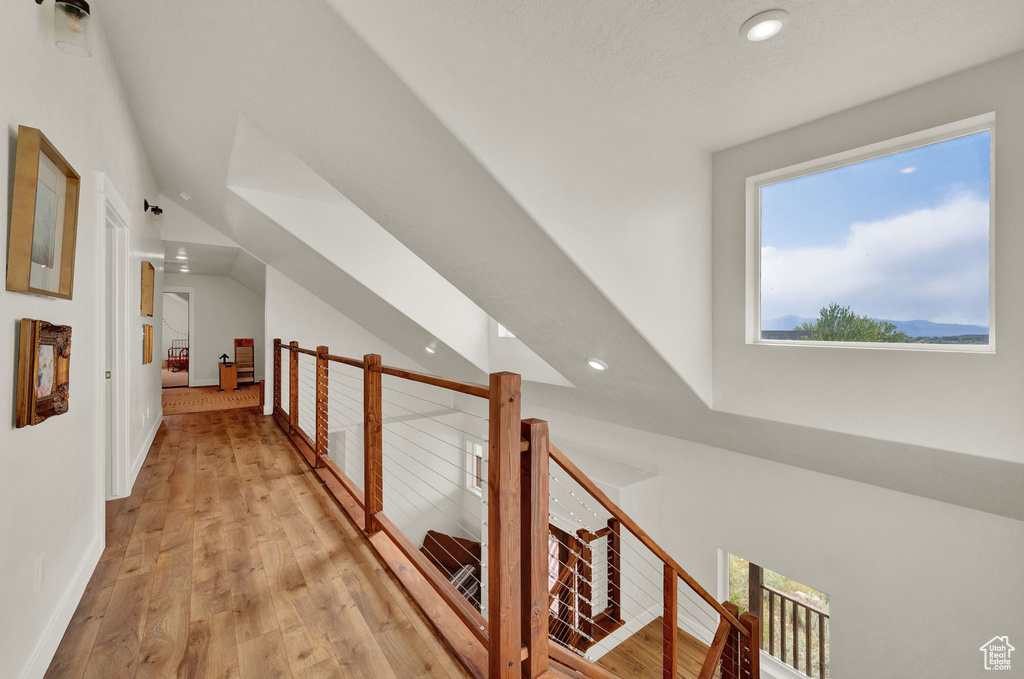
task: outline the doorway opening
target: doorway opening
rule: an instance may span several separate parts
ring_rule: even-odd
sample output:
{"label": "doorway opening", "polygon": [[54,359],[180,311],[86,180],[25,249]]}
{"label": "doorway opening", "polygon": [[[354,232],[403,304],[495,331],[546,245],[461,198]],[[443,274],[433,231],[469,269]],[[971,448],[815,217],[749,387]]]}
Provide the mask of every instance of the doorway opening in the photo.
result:
{"label": "doorway opening", "polygon": [[165,292],[163,296],[163,311],[162,382],[163,389],[189,387],[190,350],[190,311],[191,295],[187,292]]}

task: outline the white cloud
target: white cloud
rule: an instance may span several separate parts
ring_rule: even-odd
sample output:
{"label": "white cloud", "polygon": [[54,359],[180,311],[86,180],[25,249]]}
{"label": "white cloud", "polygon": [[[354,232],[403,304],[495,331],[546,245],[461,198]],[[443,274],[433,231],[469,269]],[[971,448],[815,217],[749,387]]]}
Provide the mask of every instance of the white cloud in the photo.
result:
{"label": "white cloud", "polygon": [[975,195],[965,193],[935,208],[920,210],[886,220],[851,225],[849,235],[843,245],[788,249],[762,248],[762,318],[772,318],[786,315],[817,316],[820,308],[832,302],[851,307],[855,312],[879,318],[988,325],[989,261],[989,204]]}

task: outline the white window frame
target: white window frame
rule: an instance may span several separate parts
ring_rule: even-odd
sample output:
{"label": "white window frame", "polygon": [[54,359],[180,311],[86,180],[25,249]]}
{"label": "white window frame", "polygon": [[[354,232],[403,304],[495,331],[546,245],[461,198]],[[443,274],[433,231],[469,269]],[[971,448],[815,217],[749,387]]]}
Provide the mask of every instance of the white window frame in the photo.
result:
{"label": "white window frame", "polygon": [[[940,126],[753,176],[746,179],[746,218],[747,238],[746,343],[782,347],[825,347],[843,349],[951,352],[990,354],[996,353],[995,282],[995,172],[996,138],[995,113],[993,112]],[[830,342],[826,341],[761,339],[761,230],[760,225],[761,207],[760,200],[762,187],[950,140],[984,131],[990,132],[989,253],[989,345],[975,345],[863,342]]]}
{"label": "white window frame", "polygon": [[[484,461],[484,444],[471,440],[466,440],[466,466],[465,483],[467,490],[477,495],[482,497],[483,493],[482,477],[486,473]],[[480,476],[478,477],[476,473],[476,468],[478,461],[480,466]]]}

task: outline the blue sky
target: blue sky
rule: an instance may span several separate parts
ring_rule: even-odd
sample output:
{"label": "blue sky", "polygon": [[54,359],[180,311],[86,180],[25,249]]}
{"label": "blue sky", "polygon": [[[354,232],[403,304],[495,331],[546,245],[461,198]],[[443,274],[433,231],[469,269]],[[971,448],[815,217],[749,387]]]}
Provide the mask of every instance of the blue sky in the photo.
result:
{"label": "blue sky", "polygon": [[816,316],[819,308],[834,301],[870,317],[988,325],[988,206],[990,186],[990,133],[986,131],[880,158],[763,187],[761,191],[762,211],[762,318],[772,318],[785,315]]}

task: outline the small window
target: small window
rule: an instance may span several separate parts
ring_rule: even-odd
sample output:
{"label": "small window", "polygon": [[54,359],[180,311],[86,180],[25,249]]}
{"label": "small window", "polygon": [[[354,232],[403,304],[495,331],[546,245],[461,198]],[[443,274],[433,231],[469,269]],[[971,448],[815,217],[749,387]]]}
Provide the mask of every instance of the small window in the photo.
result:
{"label": "small window", "polygon": [[507,328],[500,324],[497,324],[497,336],[500,338],[515,338],[515,335],[508,330]]}
{"label": "small window", "polygon": [[466,442],[466,488],[479,495],[482,495],[483,487],[483,457],[484,449],[482,444],[470,441]]}
{"label": "small window", "polygon": [[762,656],[771,656],[766,662],[777,662],[790,666],[805,676],[817,679],[827,679],[829,672],[829,595],[797,582],[785,576],[745,560],[735,555],[729,555],[729,600],[738,606],[741,614],[749,611],[761,618],[762,640]]}
{"label": "small window", "polygon": [[991,305],[992,123],[959,124],[938,134],[934,131],[817,162],[752,178],[748,200],[755,201],[751,214],[759,248],[756,299],[757,305],[755,342],[831,344],[992,351]]}

